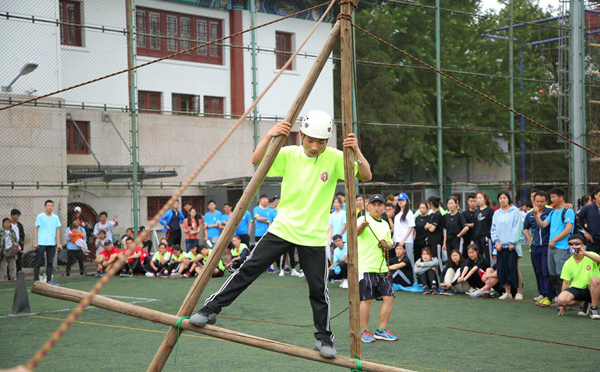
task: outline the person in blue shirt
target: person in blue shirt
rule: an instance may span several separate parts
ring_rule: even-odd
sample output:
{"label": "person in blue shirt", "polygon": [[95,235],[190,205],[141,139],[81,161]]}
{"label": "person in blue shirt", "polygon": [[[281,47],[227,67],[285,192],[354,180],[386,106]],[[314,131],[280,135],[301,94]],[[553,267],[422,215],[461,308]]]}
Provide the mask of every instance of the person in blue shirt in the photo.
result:
{"label": "person in blue shirt", "polygon": [[241,221],[235,233],[240,238],[241,242],[245,244],[248,247],[250,247],[250,239],[249,232],[252,231],[252,224],[253,220],[251,215],[249,211],[245,211],[244,216]]}
{"label": "person in blue shirt", "polygon": [[565,190],[561,188],[555,188],[550,191],[550,199],[554,206],[554,210],[550,212],[545,221],[540,219],[543,210],[534,205],[534,213],[536,222],[541,229],[550,226],[548,261],[548,267],[550,276],[556,291],[560,291],[561,285],[559,277],[564,264],[570,257],[568,249],[568,238],[573,233],[573,229],[575,218],[575,213],[565,205]]}
{"label": "person in blue shirt", "polygon": [[76,259],[78,263],[80,275],[84,275],[84,261],[83,263],[84,254],[83,247],[77,244],[72,240],[79,236],[81,240],[85,243],[87,243],[87,237],[86,232],[84,228],[80,226],[81,220],[77,217],[75,217],[72,222],[71,226],[65,230],[65,238],[67,242],[67,264],[65,270],[66,276],[70,276],[71,267]]}
{"label": "person in blue shirt", "polygon": [[205,240],[208,247],[212,249],[212,248],[217,241],[220,235],[221,231],[220,229],[222,214],[221,212],[217,210],[217,206],[215,200],[209,200],[208,205],[207,203],[208,212],[205,213]]}
{"label": "person in blue shirt", "polygon": [[337,234],[333,236],[333,241],[335,248],[333,255],[333,262],[329,268],[329,280],[342,280],[340,287],[348,290],[347,273],[347,249],[344,241],[342,235]]}
{"label": "person in blue shirt", "polygon": [[[233,207],[231,203],[227,202],[223,205],[223,212],[220,218],[220,222],[219,229],[221,230],[220,233],[225,229],[225,227],[232,215],[232,211]],[[230,248],[234,247],[233,246],[230,242],[229,247]]]}
{"label": "person in blue shirt", "polygon": [[600,189],[596,189],[591,195],[592,203],[584,206],[580,210],[577,214],[580,222],[580,225],[588,242],[587,251],[591,251],[600,254]]}
{"label": "person in blue shirt", "polygon": [[180,202],[176,200],[173,204],[172,208],[167,211],[159,221],[160,224],[163,225],[163,232],[167,233],[168,246],[171,247],[176,244],[179,245],[181,244],[182,234],[181,225],[184,221],[185,217],[183,212],[179,210]]}
{"label": "person in blue shirt", "polygon": [[54,285],[59,285],[52,280],[53,264],[54,257],[56,253],[56,249],[62,250],[62,245],[60,241],[60,233],[61,223],[59,218],[56,214],[52,213],[54,208],[54,202],[48,199],[45,203],[45,212],[39,214],[36,218],[34,230],[33,246],[36,251],[36,257],[34,269],[34,281],[39,281],[40,268],[44,259],[44,252],[46,255],[46,267],[47,283]]}
{"label": "person in blue shirt", "polygon": [[266,194],[262,194],[259,199],[259,204],[253,210],[254,220],[256,220],[255,234],[255,242],[258,243],[258,242],[266,232],[269,226],[272,221],[272,211],[268,206],[269,202],[269,198]]}
{"label": "person in blue shirt", "polygon": [[[537,223],[533,210],[526,215],[523,227],[523,231],[530,246],[531,252],[531,258],[536,278],[537,286],[540,297],[535,298],[537,305],[544,307],[549,306],[556,295],[551,283],[548,267],[548,247],[550,232],[549,227],[544,228],[540,228]],[[537,191],[533,197],[533,205],[536,206],[538,211],[541,211],[540,218],[543,222],[546,220],[553,209],[546,207],[548,201],[547,194],[543,191]]]}

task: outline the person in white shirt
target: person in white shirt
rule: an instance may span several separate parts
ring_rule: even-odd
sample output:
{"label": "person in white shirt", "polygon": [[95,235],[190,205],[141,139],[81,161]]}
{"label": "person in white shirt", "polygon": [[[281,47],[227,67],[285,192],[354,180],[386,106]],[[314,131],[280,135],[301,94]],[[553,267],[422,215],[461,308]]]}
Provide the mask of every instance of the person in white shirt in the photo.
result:
{"label": "person in white shirt", "polygon": [[415,217],[413,213],[410,209],[410,201],[406,193],[400,193],[398,196],[398,202],[395,211],[393,234],[393,241],[399,245],[404,247],[411,262],[414,265],[412,261],[414,258],[413,248],[414,244],[414,239]]}

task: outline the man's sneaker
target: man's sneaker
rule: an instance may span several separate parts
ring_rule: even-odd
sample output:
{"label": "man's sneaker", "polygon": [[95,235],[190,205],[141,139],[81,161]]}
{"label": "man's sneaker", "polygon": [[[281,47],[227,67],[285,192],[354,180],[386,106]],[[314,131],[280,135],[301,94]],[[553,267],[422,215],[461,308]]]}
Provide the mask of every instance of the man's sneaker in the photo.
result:
{"label": "man's sneaker", "polygon": [[361,341],[367,343],[372,343],[376,342],[375,338],[372,336],[368,330],[366,330],[361,333]]}
{"label": "man's sneaker", "polygon": [[349,288],[348,284],[348,280],[346,279],[344,279],[341,284],[340,287],[343,289],[347,289]]}
{"label": "man's sneaker", "polygon": [[190,274],[187,272],[183,274],[183,277],[187,279],[188,278],[190,277]]}
{"label": "man's sneaker", "polygon": [[217,313],[210,308],[205,306],[190,318],[190,323],[199,327],[203,327],[207,324],[215,324],[217,320]]}
{"label": "man's sneaker", "polygon": [[282,268],[282,270],[280,270],[279,275],[279,277],[283,277],[285,276],[285,272]]}
{"label": "man's sneaker", "polygon": [[118,275],[121,277],[127,277],[128,276],[126,272],[122,272]]}
{"label": "man's sneaker", "polygon": [[172,273],[170,276],[172,277],[170,278],[181,278],[182,276],[183,275],[177,272],[176,273]]}
{"label": "man's sneaker", "polygon": [[491,298],[495,298],[496,295],[492,292],[491,291],[489,292],[484,292],[481,297],[484,298],[489,299]]}
{"label": "man's sneaker", "polygon": [[472,298],[474,299],[476,298],[480,298],[478,297],[482,296],[482,291],[479,289],[476,290],[476,291],[468,295]]}
{"label": "man's sneaker", "polygon": [[533,299],[536,303],[540,302],[544,297],[543,295],[540,295],[534,298]]}
{"label": "man's sneaker", "polygon": [[552,309],[558,309],[560,307],[558,303],[557,302],[556,296],[552,301],[552,302],[549,307]]}
{"label": "man's sneaker", "polygon": [[151,278],[155,277],[155,274],[150,272],[146,272],[145,275],[146,277],[150,277]]}
{"label": "man's sneaker", "polygon": [[53,280],[48,281],[47,283],[55,286],[59,286],[59,284]]}
{"label": "man's sneaker", "polygon": [[548,307],[553,303],[546,297],[545,297],[537,303],[535,304],[543,308]]}
{"label": "man's sneaker", "polygon": [[291,271],[291,276],[296,277],[300,276],[300,274],[294,267]]}
{"label": "man's sneaker", "polygon": [[589,309],[590,314],[590,318],[594,320],[600,320],[600,315],[598,311],[598,307],[596,306],[590,307],[590,311]]}
{"label": "man's sneaker", "polygon": [[314,350],[315,350],[319,351],[321,355],[325,358],[332,359],[336,357],[337,353],[333,345],[333,342],[329,339],[324,339],[322,340],[316,340]]}
{"label": "man's sneaker", "polygon": [[506,292],[498,298],[501,300],[507,300],[507,299],[511,300],[513,298],[512,294],[511,294],[507,292]]}
{"label": "man's sneaker", "polygon": [[102,275],[102,273],[101,272],[97,272],[95,275],[95,277],[101,277]]}
{"label": "man's sneaker", "polygon": [[586,316],[590,314],[590,303],[585,301],[583,302],[582,302],[580,306],[580,310],[577,315],[580,316]]}
{"label": "man's sneaker", "polygon": [[226,269],[229,273],[233,273],[235,270],[231,267],[227,267]]}
{"label": "man's sneaker", "polygon": [[374,337],[375,339],[389,341],[397,341],[398,339],[398,337],[392,334],[389,330],[385,329],[382,331],[376,330]]}
{"label": "man's sneaker", "polygon": [[466,293],[467,295],[471,295],[470,294],[475,292],[476,290],[475,288],[471,287],[470,287],[468,291]]}
{"label": "man's sneaker", "polygon": [[299,273],[298,277],[303,278],[305,277],[305,275],[303,271],[301,270]]}
{"label": "man's sneaker", "polygon": [[515,297],[513,298],[518,301],[524,300],[523,299],[523,294],[521,293],[516,293]]}

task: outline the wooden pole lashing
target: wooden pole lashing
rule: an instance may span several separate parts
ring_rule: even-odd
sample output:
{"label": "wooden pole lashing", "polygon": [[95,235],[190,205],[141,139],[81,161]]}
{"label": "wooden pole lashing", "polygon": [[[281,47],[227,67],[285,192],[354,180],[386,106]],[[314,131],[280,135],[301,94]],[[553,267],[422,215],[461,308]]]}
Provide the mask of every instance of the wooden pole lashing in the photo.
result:
{"label": "wooden pole lashing", "polygon": [[[180,328],[233,342],[283,354],[347,368],[356,368],[357,362],[349,357],[338,356],[334,359],[323,358],[319,352],[296,346],[217,327],[208,325],[202,328],[190,324],[188,320],[181,322]],[[91,300],[90,305],[103,309],[173,327],[179,321],[179,316],[164,313],[154,310],[97,295]],[[35,282],[32,288],[32,293],[44,296],[78,303],[87,296],[87,292]],[[366,361],[362,361],[362,367],[364,371],[385,372],[413,372],[408,370]]]}
{"label": "wooden pole lashing", "polygon": [[[349,294],[349,311],[351,356],[362,360],[362,343],[360,337],[360,325],[358,275],[357,221],[355,204],[356,198],[354,166],[354,152],[349,148],[344,148],[345,178],[345,192],[347,203],[346,213],[347,219],[348,274]],[[343,138],[347,137],[349,133],[353,133],[352,100],[352,68],[352,55],[353,51],[352,38],[352,7],[358,5],[358,0],[353,3],[346,1],[340,4],[340,14],[341,64],[341,107],[343,131]]]}
{"label": "wooden pole lashing", "polygon": [[[232,215],[208,259],[204,269],[194,282],[176,315],[180,316],[187,316],[192,313],[211,276],[227,246],[256,193],[259,189],[281,147],[285,144],[287,137],[280,136],[275,138],[270,144],[266,154],[246,188],[240,200],[236,205]],[[331,32],[294,101],[284,120],[293,124],[297,118],[329,57],[338,38],[340,30],[339,22],[336,22]],[[149,366],[148,371],[154,372],[161,371],[175,345],[178,335],[175,329],[171,328],[168,332]]]}

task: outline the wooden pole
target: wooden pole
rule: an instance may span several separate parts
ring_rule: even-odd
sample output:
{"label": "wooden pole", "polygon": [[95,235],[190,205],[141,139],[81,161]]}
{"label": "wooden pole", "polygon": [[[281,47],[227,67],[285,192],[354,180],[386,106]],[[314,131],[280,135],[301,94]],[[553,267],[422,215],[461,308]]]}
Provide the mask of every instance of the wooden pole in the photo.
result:
{"label": "wooden pole", "polygon": [[[343,356],[338,356],[334,359],[323,358],[319,352],[296,346],[217,327],[208,325],[202,328],[190,324],[188,320],[181,322],[180,328],[241,344],[255,347],[270,351],[351,369],[357,367],[357,362],[353,359]],[[97,295],[91,300],[90,305],[103,309],[173,327],[177,323],[179,316],[164,313],[154,310],[123,302]],[[81,291],[63,287],[54,286],[36,281],[32,288],[32,293],[44,296],[78,303],[87,296],[88,292]],[[364,371],[399,372],[413,372],[404,369],[363,361],[362,366]]]}
{"label": "wooden pole", "polygon": [[[285,144],[287,137],[281,136],[275,138],[270,144],[266,154],[246,188],[240,200],[236,205],[232,215],[208,259],[204,269],[195,280],[177,314],[179,316],[187,316],[192,313],[211,276],[227,246],[256,193],[259,189],[281,147]],[[284,120],[291,123],[295,122],[331,53],[339,35],[340,29],[339,22],[336,22],[323,48],[314,63],[305,81]],[[163,340],[147,371],[155,372],[161,371],[175,345],[177,338],[177,331],[171,328]]]}
{"label": "wooden pole", "polygon": [[[344,148],[345,174],[345,192],[347,203],[347,222],[348,273],[349,295],[350,348],[352,356],[362,360],[362,343],[360,337],[360,317],[359,308],[360,304],[358,283],[357,228],[357,220],[355,203],[356,197],[354,166],[355,159],[353,151],[348,148]],[[343,133],[343,138],[347,137],[349,133],[353,133],[352,100],[353,79],[352,70],[352,55],[353,51],[352,38],[352,17],[353,5],[348,1],[344,1],[340,7],[341,43],[341,106]],[[358,1],[353,4],[357,5]]]}

